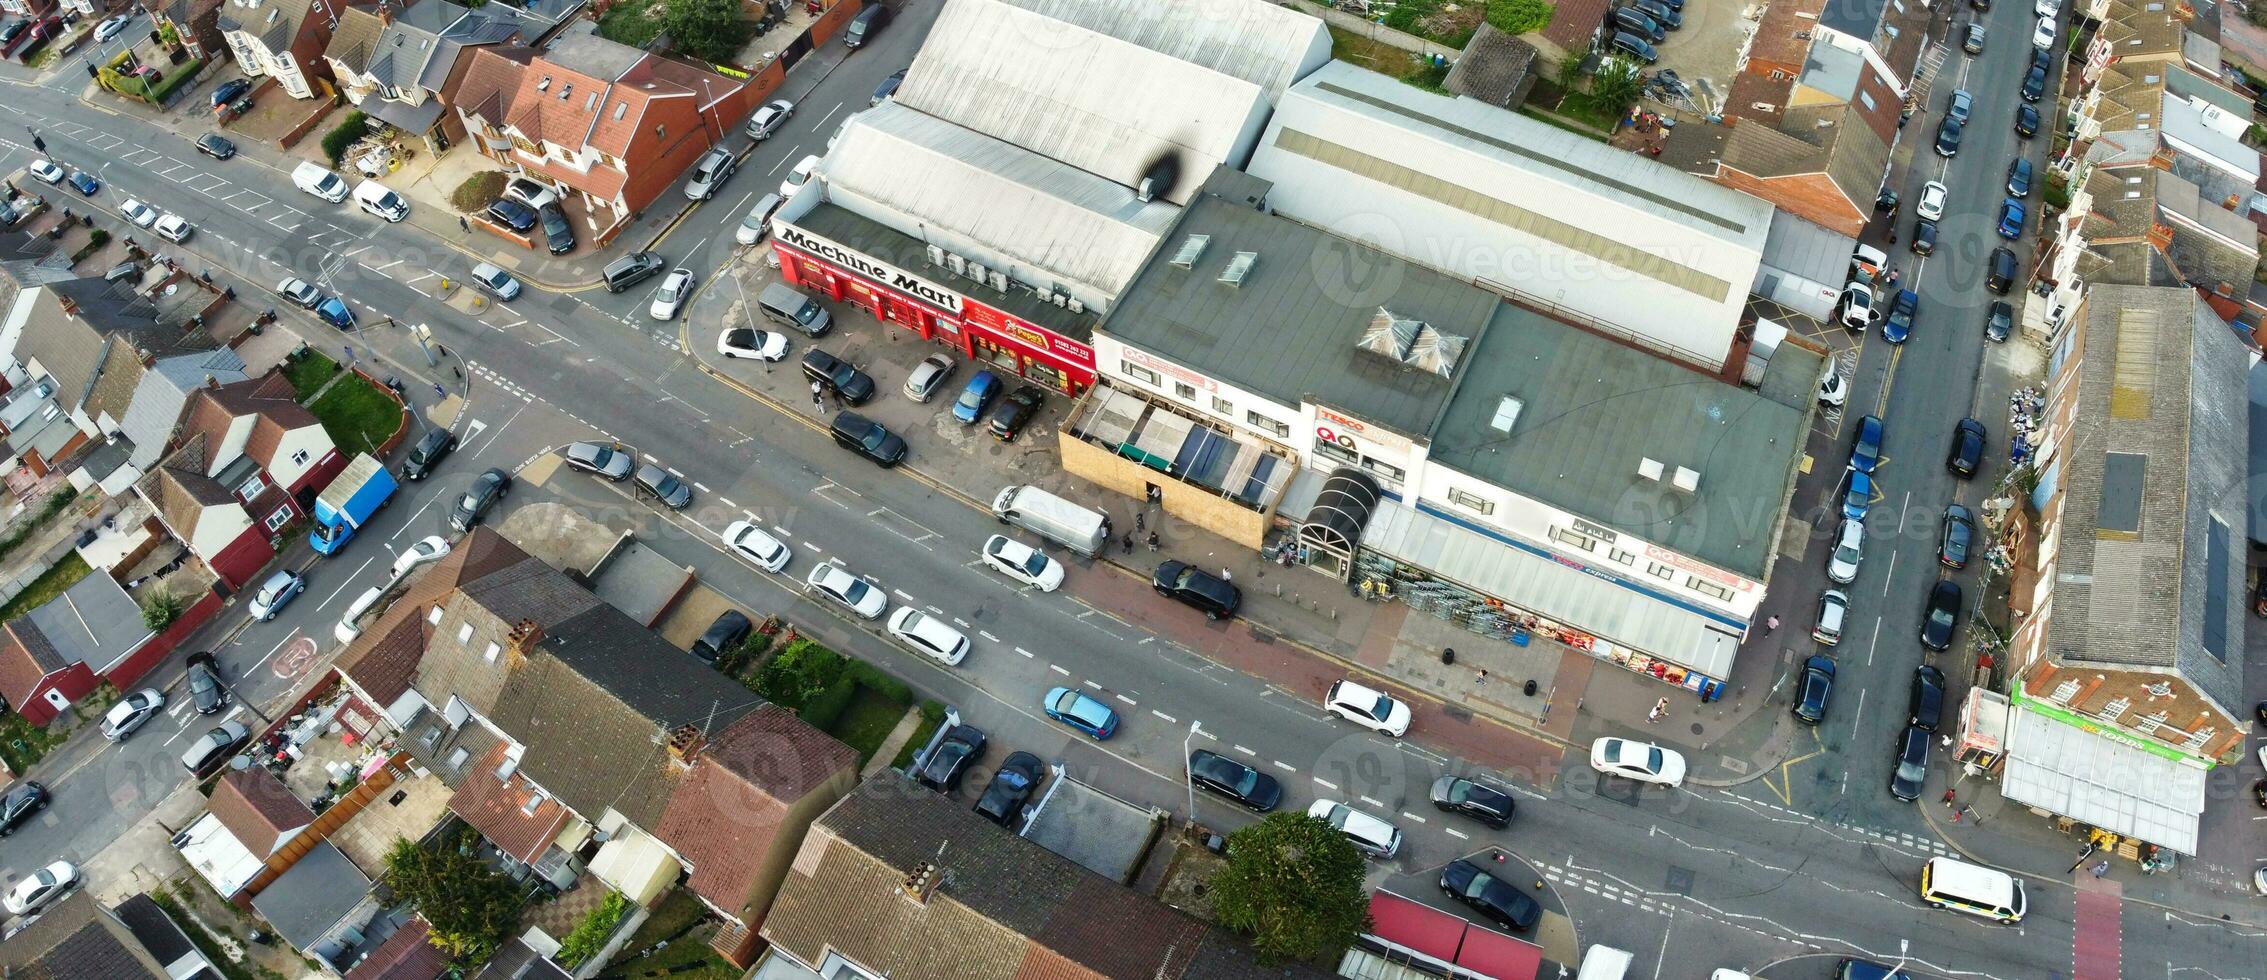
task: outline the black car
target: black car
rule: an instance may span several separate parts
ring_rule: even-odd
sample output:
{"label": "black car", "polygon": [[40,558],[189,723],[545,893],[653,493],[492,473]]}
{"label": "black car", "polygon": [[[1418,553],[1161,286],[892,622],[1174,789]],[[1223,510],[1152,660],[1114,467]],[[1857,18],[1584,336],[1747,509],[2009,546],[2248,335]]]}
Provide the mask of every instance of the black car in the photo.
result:
{"label": "black car", "polygon": [[1965,568],[1974,535],[1974,526],[1971,512],[1963,506],[1954,504],[1947,506],[1942,522],[1940,535],[1939,558],[1940,564],[1953,569]]}
{"label": "black car", "polygon": [[223,106],[249,91],[253,84],[248,79],[240,78],[225,83],[214,90],[211,96],[211,104],[215,109]]}
{"label": "black car", "polygon": [[1956,155],[1962,138],[1963,124],[1948,115],[1941,124],[1935,142],[1935,150],[1940,156],[1949,157]]}
{"label": "black car", "polygon": [[1433,783],[1430,792],[1431,801],[1436,808],[1445,812],[1460,813],[1474,818],[1498,830],[1507,826],[1514,812],[1514,802],[1511,796],[1469,779],[1444,775]]}
{"label": "black car", "polygon": [[1956,425],[1954,437],[1948,450],[1946,465],[1949,472],[1962,479],[1972,478],[1980,467],[1986,444],[1986,433],[1982,424],[1971,418],[1963,418]]}
{"label": "black car", "polygon": [[1207,750],[1192,751],[1189,761],[1189,776],[1195,784],[1230,799],[1255,812],[1265,813],[1274,809],[1281,801],[1282,789],[1274,778],[1263,772]]}
{"label": "black car", "polygon": [[2003,301],[1995,301],[1990,306],[1985,327],[1987,339],[1994,342],[2004,342],[2010,334],[2012,322],[2012,310],[2010,305]]}
{"label": "black car", "polygon": [[902,84],[908,71],[902,68],[887,77],[883,82],[879,84],[872,94],[869,106],[878,106],[892,97]]}
{"label": "black car", "polygon": [[2006,295],[2011,291],[2014,278],[2018,274],[2017,261],[2011,249],[2002,246],[1995,249],[1988,259],[1986,286],[1993,292],[2000,295]]}
{"label": "black car", "polygon": [[405,477],[412,480],[420,480],[429,475],[442,459],[457,448],[458,440],[452,430],[436,428],[428,431],[412,448],[408,454],[403,471]]}
{"label": "black car", "polygon": [[562,208],[556,203],[544,205],[538,213],[550,254],[559,255],[571,252],[576,248],[577,242],[572,226]]}
{"label": "black car", "polygon": [[39,782],[27,780],[8,790],[4,796],[0,796],[0,837],[7,837],[24,822],[48,805],[50,796],[45,786]]}
{"label": "black car", "polygon": [[1609,26],[1638,36],[1656,44],[1663,42],[1666,36],[1666,28],[1654,20],[1641,10],[1633,6],[1625,6],[1613,9],[1608,18]]}
{"label": "black car", "polygon": [[898,465],[906,457],[907,447],[904,440],[879,423],[847,410],[837,414],[830,426],[831,435],[838,445],[857,453],[878,465],[886,468]]}
{"label": "black car", "polygon": [[981,756],[988,737],[983,731],[971,725],[961,724],[951,728],[921,763],[916,773],[917,783],[948,794],[956,789],[973,763]]}
{"label": "black car", "polygon": [[0,46],[12,42],[31,26],[29,21],[17,20],[11,22],[4,28],[0,28]]}
{"label": "black car", "polygon": [[892,15],[891,8],[880,4],[870,4],[861,9],[853,18],[844,33],[844,44],[846,48],[854,50],[868,43],[889,21]]}
{"label": "black car", "polygon": [[1671,30],[1681,29],[1682,23],[1681,13],[1658,0],[1634,0],[1632,6],[1641,11],[1657,23]]}
{"label": "black car", "polygon": [[1202,611],[1209,620],[1221,620],[1233,616],[1240,604],[1240,591],[1229,581],[1177,560],[1166,560],[1154,570],[1152,584],[1158,593]]}
{"label": "black car", "polygon": [[752,629],[752,623],[746,615],[735,609],[727,609],[714,620],[711,625],[693,644],[689,652],[706,663],[714,663],[725,653],[739,646]]}
{"label": "black car", "polygon": [[2035,137],[2039,130],[2041,117],[2036,108],[2026,104],[2017,106],[2014,128],[2018,136],[2026,139]]}
{"label": "black car", "polygon": [[1921,644],[1930,650],[1942,652],[1949,648],[1961,612],[1962,590],[1958,583],[1948,579],[1939,579],[1931,588],[1924,609],[1924,617],[1919,631]]}
{"label": "black car", "polygon": [[1908,714],[1909,725],[1934,733],[1940,724],[1945,693],[1945,676],[1940,669],[1929,665],[1916,666],[1909,693]]}
{"label": "black car", "polygon": [[1806,659],[1792,712],[1797,719],[1809,724],[1816,725],[1822,722],[1830,702],[1836,666],[1832,659],[1822,654],[1817,654]]}
{"label": "black car", "polygon": [[1513,931],[1525,932],[1533,928],[1540,916],[1540,906],[1534,899],[1468,860],[1460,859],[1445,866],[1438,881],[1447,896],[1460,902],[1475,912]]}
{"label": "black car", "polygon": [[1938,236],[1938,226],[1935,221],[1928,219],[1920,219],[1916,221],[1909,249],[1916,255],[1928,255],[1932,253]]}
{"label": "black car", "polygon": [[1901,800],[1911,802],[1918,799],[1926,776],[1928,751],[1931,733],[1916,726],[1908,726],[1902,733],[1888,788],[1892,795]]}
{"label": "black car", "polygon": [[2053,58],[2053,50],[2046,48],[2039,48],[2034,46],[2031,52],[2030,68],[2051,71]]}
{"label": "black car", "polygon": [[537,221],[537,213],[522,202],[506,198],[499,198],[488,207],[486,214],[489,219],[515,232],[524,233],[533,229]]}
{"label": "black car", "polygon": [[1019,751],[1008,756],[995,773],[974,808],[977,813],[994,823],[1013,831],[1019,829],[1024,806],[1029,800],[1043,777],[1045,765],[1035,754]]}
{"label": "black car", "polygon": [[1034,416],[1044,401],[1044,390],[1032,385],[1020,385],[994,407],[988,420],[988,430],[1000,442],[1012,442]]}
{"label": "black car", "polygon": [[2006,187],[2007,193],[2018,198],[2027,198],[2032,185],[2033,169],[2029,160],[2017,159],[2010,164]]}
{"label": "black car", "polygon": [[2046,83],[2046,72],[2043,68],[2035,66],[2028,71],[2022,83],[2021,92],[2022,99],[2026,102],[2036,103],[2042,99]]}
{"label": "black car", "polygon": [[511,481],[510,476],[501,469],[491,468],[475,478],[471,487],[457,499],[450,517],[451,526],[460,531],[469,531],[507,494]]}
{"label": "black car", "polygon": [[233,701],[233,695],[222,683],[217,661],[210,652],[196,652],[187,657],[185,678],[197,713],[207,715],[220,711]]}
{"label": "black car", "polygon": [[849,363],[823,350],[814,347],[807,351],[801,362],[803,374],[807,378],[833,390],[849,405],[861,405],[873,396],[876,387],[873,379]]}
{"label": "black car", "polygon": [[232,141],[215,133],[207,133],[197,138],[195,145],[200,152],[219,160],[227,160],[236,155],[237,147]]}

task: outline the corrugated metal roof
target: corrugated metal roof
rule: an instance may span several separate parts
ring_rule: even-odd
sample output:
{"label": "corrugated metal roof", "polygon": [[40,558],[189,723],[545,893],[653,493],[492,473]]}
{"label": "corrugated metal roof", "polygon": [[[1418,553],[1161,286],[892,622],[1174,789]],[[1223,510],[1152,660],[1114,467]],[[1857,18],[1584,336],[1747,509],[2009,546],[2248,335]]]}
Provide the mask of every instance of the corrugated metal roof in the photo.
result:
{"label": "corrugated metal roof", "polygon": [[2010,711],[2007,758],[2000,789],[2007,798],[2189,855],[2196,855],[2201,812],[2205,807],[2206,771],[2079,728],[2030,710]]}
{"label": "corrugated metal roof", "polygon": [[1161,197],[1184,203],[1214,167],[1241,165],[1264,125],[1270,102],[1267,91],[1252,83],[1136,44],[1037,14],[1000,0],[953,0],[940,14],[894,100],[1133,188],[1165,160],[1178,164],[1170,186],[1157,189]]}
{"label": "corrugated metal roof", "polygon": [[1126,288],[1163,235],[1171,229],[1180,209],[1163,201],[1142,202],[1124,186],[892,101],[851,118],[819,169],[830,201],[902,232],[977,259],[992,253],[1011,261],[1001,267],[1010,276],[1040,287],[1058,283],[1089,306],[1104,310]]}
{"label": "corrugated metal roof", "polygon": [[1262,0],[1146,0],[1137,4],[1114,0],[1004,0],[1023,9],[1116,38],[1259,85],[1274,100],[1298,80],[1330,60],[1331,39],[1322,20],[1302,11]]}

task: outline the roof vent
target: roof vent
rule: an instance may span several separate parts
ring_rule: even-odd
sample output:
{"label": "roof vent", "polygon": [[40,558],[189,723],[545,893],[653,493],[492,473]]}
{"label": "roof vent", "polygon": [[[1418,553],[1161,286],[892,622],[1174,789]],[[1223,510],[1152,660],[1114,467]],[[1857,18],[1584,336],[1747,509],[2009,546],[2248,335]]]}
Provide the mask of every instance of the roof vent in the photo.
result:
{"label": "roof vent", "polygon": [[1240,251],[1235,254],[1219,276],[1219,281],[1228,285],[1240,287],[1252,271],[1257,259],[1257,253],[1252,251]]}
{"label": "roof vent", "polygon": [[1210,236],[1201,234],[1191,234],[1182,243],[1170,261],[1171,265],[1185,270],[1193,267],[1209,244]]}
{"label": "roof vent", "polygon": [[536,90],[543,92],[547,91],[551,84],[552,79],[551,76],[543,76],[540,80]]}
{"label": "roof vent", "polygon": [[964,275],[968,278],[982,283],[987,280],[989,271],[983,264],[973,261],[967,261]]}
{"label": "roof vent", "polygon": [[1508,434],[1512,431],[1523,408],[1523,402],[1516,397],[1507,395],[1502,398],[1490,422],[1490,427],[1500,432]]}
{"label": "roof vent", "polygon": [[1696,493],[1700,476],[1696,470],[1681,466],[1676,469],[1673,481],[1674,485],[1680,490],[1687,493]]}
{"label": "roof vent", "polygon": [[1007,291],[1008,280],[1003,272],[996,270],[991,270],[985,280],[994,291],[1003,292]]}
{"label": "roof vent", "polygon": [[1066,307],[1068,311],[1074,314],[1083,314],[1086,309],[1085,304],[1079,299],[1075,297],[1066,297]]}
{"label": "roof vent", "polygon": [[1138,184],[1136,191],[1137,200],[1143,203],[1147,203],[1153,201],[1156,195],[1153,177],[1143,177]]}
{"label": "roof vent", "polygon": [[1464,337],[1440,332],[1426,321],[1405,318],[1382,306],[1377,309],[1357,344],[1360,348],[1444,377],[1450,377],[1468,340]]}
{"label": "roof vent", "polygon": [[1664,464],[1660,461],[1647,457],[1642,457],[1638,469],[1638,474],[1641,478],[1659,483],[1664,474]]}

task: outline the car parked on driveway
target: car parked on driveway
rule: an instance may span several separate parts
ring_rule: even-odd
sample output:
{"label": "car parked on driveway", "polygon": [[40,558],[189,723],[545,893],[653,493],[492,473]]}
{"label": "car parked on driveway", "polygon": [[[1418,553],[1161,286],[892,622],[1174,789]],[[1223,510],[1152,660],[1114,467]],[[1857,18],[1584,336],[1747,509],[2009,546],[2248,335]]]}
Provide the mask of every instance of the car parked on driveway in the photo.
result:
{"label": "car parked on driveway", "polygon": [[222,682],[219,666],[213,654],[206,651],[192,653],[186,660],[185,681],[197,713],[203,715],[217,713],[234,701],[234,696]]}
{"label": "car parked on driveway", "polygon": [[1534,899],[1510,884],[1495,877],[1472,861],[1460,859],[1447,865],[1440,874],[1439,885],[1444,894],[1499,925],[1516,932],[1528,932],[1540,920],[1541,908]]}
{"label": "car parked on driveway", "polygon": [[1467,778],[1444,774],[1434,781],[1429,792],[1430,801],[1438,810],[1470,816],[1495,829],[1502,829],[1508,825],[1515,811],[1515,802],[1509,794]]}
{"label": "car parked on driveway", "polygon": [[1240,604],[1240,591],[1229,581],[1198,568],[1176,560],[1168,560],[1161,563],[1153,573],[1152,586],[1157,593],[1202,611],[1208,620],[1220,620],[1233,616]]}
{"label": "car parked on driveway", "polygon": [[512,231],[524,233],[533,229],[537,220],[537,215],[534,209],[521,202],[506,198],[500,198],[490,204],[485,214],[488,218]]}
{"label": "car parked on driveway", "polygon": [[254,594],[249,604],[249,611],[253,620],[261,622],[271,621],[292,600],[305,590],[305,581],[300,575],[288,569],[279,569],[268,577]]}
{"label": "car parked on driveway", "polygon": [[1041,758],[1029,752],[1019,751],[1010,754],[1000,765],[975,805],[975,812],[989,821],[1013,831],[1020,829],[1026,806],[1044,777],[1046,768]]}
{"label": "car parked on driveway", "polygon": [[915,771],[917,782],[932,789],[949,794],[959,786],[967,771],[981,755],[989,737],[974,725],[959,724],[952,727],[926,756]]}
{"label": "car parked on driveway", "polygon": [[1958,583],[1949,579],[1939,579],[1932,585],[1924,609],[1919,634],[1921,644],[1931,650],[1941,652],[1948,649],[1957,626],[1962,604],[1962,590]]}
{"label": "car parked on driveway", "polygon": [[237,78],[221,84],[210,95],[210,105],[216,109],[229,103],[248,92],[253,86],[248,78]]}
{"label": "car parked on driveway", "polygon": [[1798,720],[1811,725],[1818,725],[1823,721],[1830,703],[1836,668],[1834,660],[1823,654],[1815,654],[1804,660],[1801,677],[1791,711]]}
{"label": "car parked on driveway", "polygon": [[502,193],[504,198],[517,203],[532,211],[557,202],[560,197],[553,189],[531,178],[524,176],[514,176],[508,179]]}
{"label": "car parked on driveway", "polygon": [[737,609],[726,609],[716,617],[702,635],[694,641],[689,652],[705,663],[714,663],[725,654],[739,647],[753,629],[753,625],[748,616]]}
{"label": "car parked on driveway", "polygon": [[1098,741],[1109,739],[1118,729],[1119,717],[1108,705],[1075,689],[1064,687],[1056,687],[1049,690],[1042,699],[1042,709],[1050,718],[1067,725]]}
{"label": "car parked on driveway", "polygon": [[548,204],[537,210],[544,234],[546,246],[551,255],[570,254],[578,245],[572,225],[559,204]]}
{"label": "car parked on driveway", "polygon": [[1195,785],[1233,801],[1255,812],[1265,813],[1273,810],[1280,803],[1282,792],[1280,785],[1273,777],[1254,768],[1208,750],[1198,749],[1191,753],[1189,761],[1189,775]]}
{"label": "car parked on driveway", "polygon": [[879,618],[887,607],[887,598],[883,589],[851,573],[841,565],[831,562],[821,562],[813,568],[807,577],[806,584],[814,592],[853,612],[860,617],[869,620]]}

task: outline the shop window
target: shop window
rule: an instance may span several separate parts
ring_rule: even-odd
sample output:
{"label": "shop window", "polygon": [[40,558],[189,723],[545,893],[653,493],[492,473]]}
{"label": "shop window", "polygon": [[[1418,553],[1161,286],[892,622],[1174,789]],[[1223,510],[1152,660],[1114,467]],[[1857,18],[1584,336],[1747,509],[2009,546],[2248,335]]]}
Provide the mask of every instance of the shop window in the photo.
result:
{"label": "shop window", "polygon": [[1121,370],[1126,376],[1154,387],[1161,384],[1160,377],[1154,370],[1138,367],[1128,362],[1121,361]]}
{"label": "shop window", "polygon": [[1234,412],[1234,405],[1227,399],[1216,395],[1211,398],[1212,410],[1219,414],[1232,417]]}
{"label": "shop window", "polygon": [[1567,546],[1586,552],[1593,552],[1598,543],[1596,539],[1568,528],[1554,527],[1548,532],[1551,539]]}
{"label": "shop window", "polygon": [[1665,564],[1658,563],[1649,563],[1648,574],[1665,581],[1672,580],[1675,569]]}
{"label": "shop window", "polygon": [[1289,425],[1255,411],[1246,411],[1246,421],[1249,425],[1262,430],[1271,432],[1279,438],[1287,438],[1289,434]]}
{"label": "shop window", "polygon": [[1314,445],[1317,455],[1348,466],[1360,466],[1362,461],[1360,456],[1353,451],[1333,442],[1318,439]]}
{"label": "shop window", "polygon": [[1631,553],[1617,548],[1618,549],[1610,549],[1609,556],[1613,561],[1625,565],[1633,565],[1635,556]]}
{"label": "shop window", "polygon": [[1183,382],[1176,381],[1173,386],[1176,397],[1186,402],[1194,403],[1196,399],[1196,391],[1193,386]]}
{"label": "shop window", "polygon": [[1687,586],[1693,590],[1723,601],[1730,601],[1733,596],[1733,590],[1717,583],[1707,581],[1695,576],[1688,576]]}
{"label": "shop window", "polygon": [[1447,492],[1448,500],[1453,504],[1483,515],[1493,515],[1495,503],[1460,489],[1450,488]]}
{"label": "shop window", "polygon": [[1407,473],[1402,468],[1365,456],[1360,458],[1362,467],[1387,482],[1397,487],[1404,482]]}

